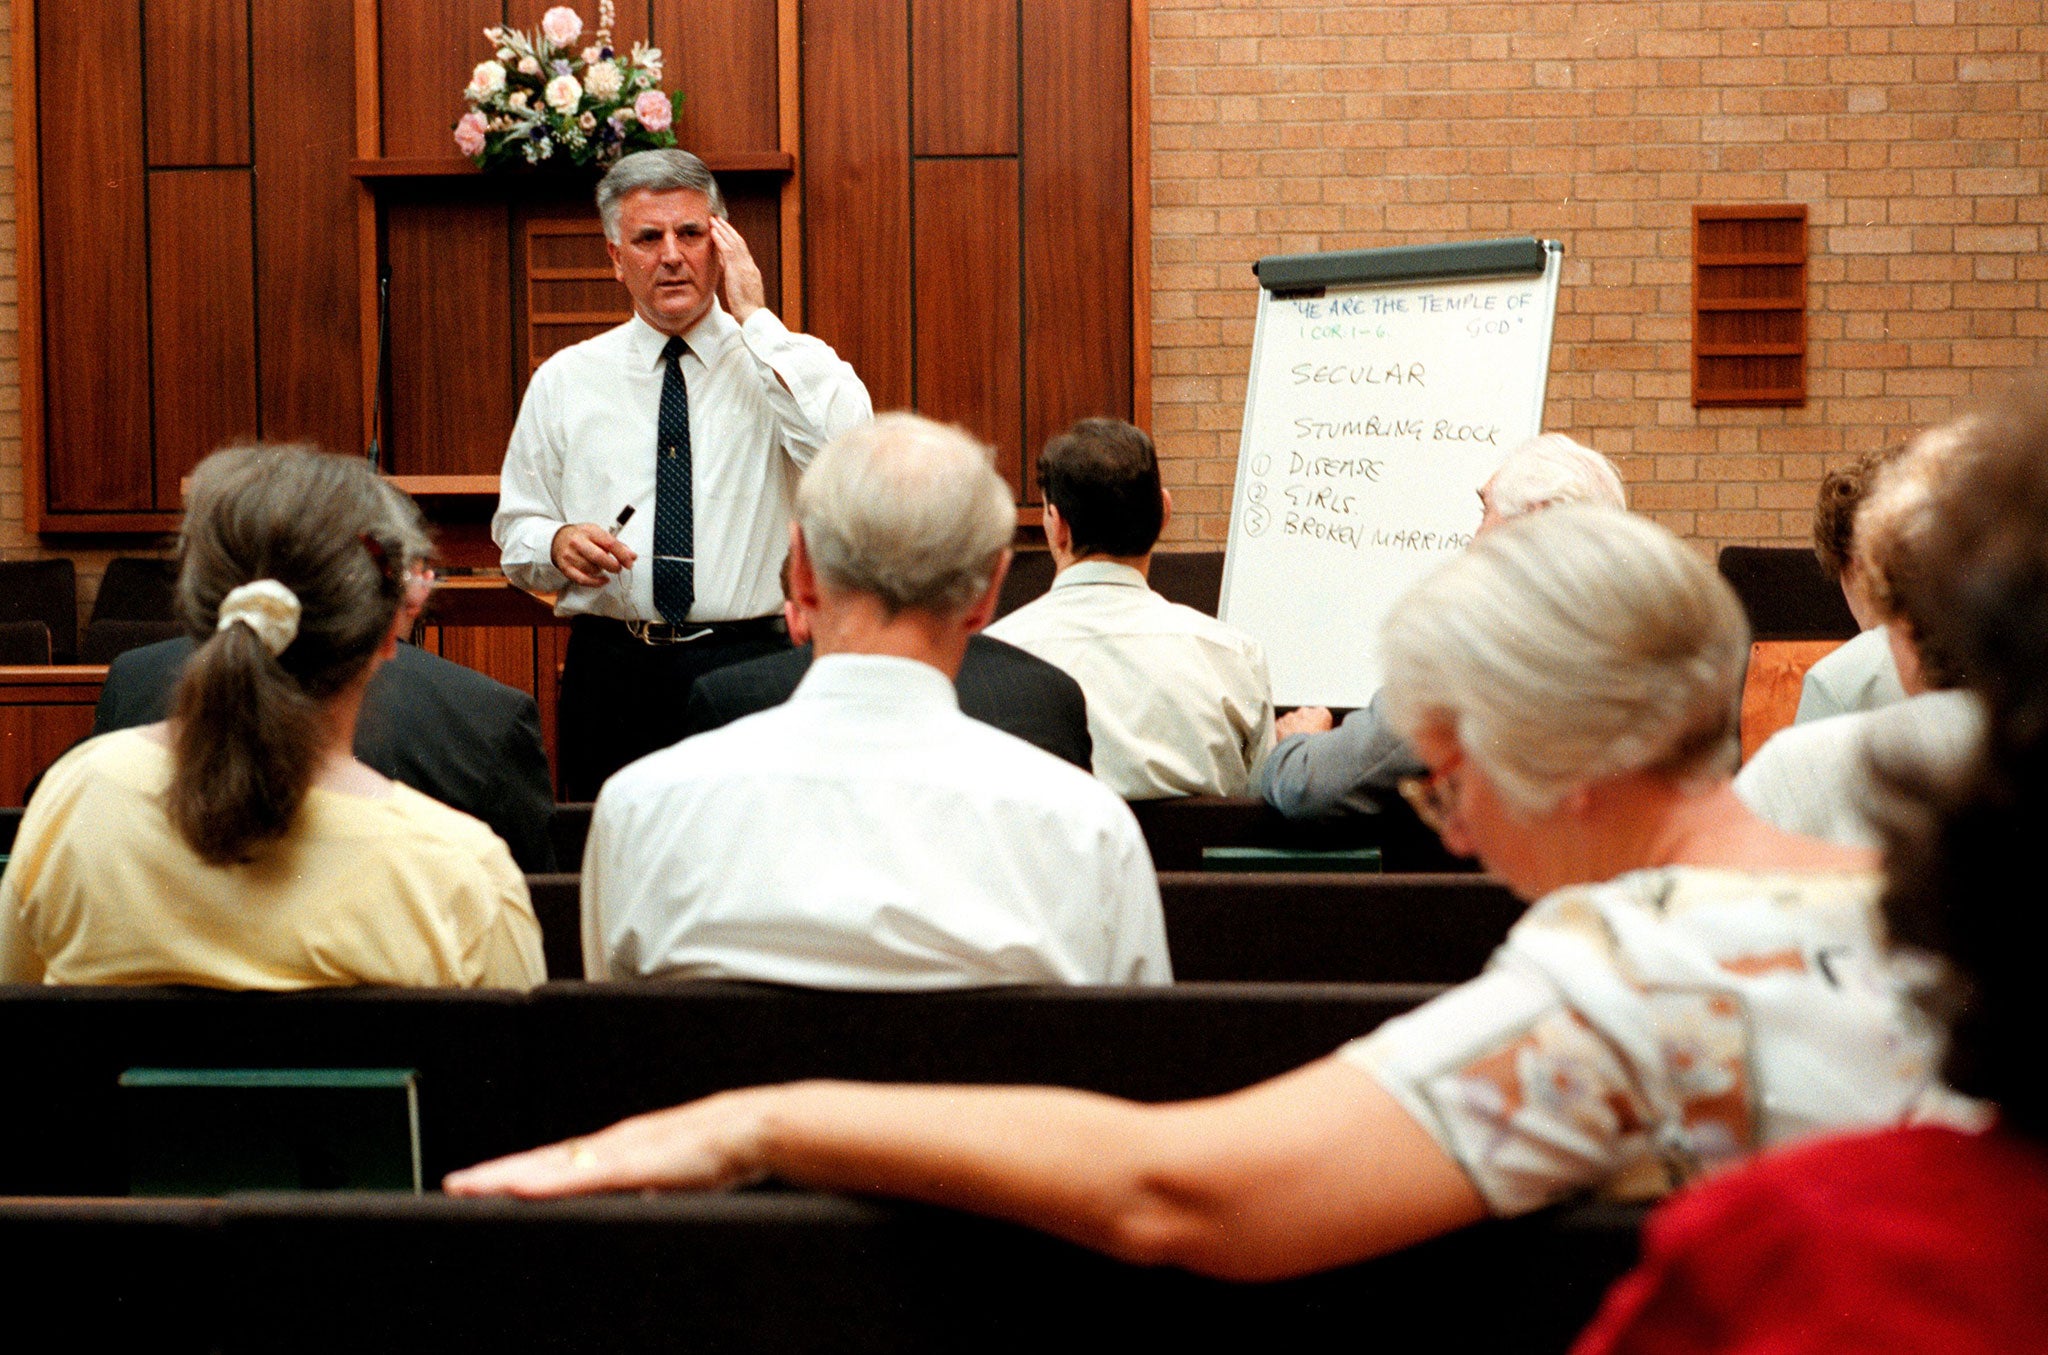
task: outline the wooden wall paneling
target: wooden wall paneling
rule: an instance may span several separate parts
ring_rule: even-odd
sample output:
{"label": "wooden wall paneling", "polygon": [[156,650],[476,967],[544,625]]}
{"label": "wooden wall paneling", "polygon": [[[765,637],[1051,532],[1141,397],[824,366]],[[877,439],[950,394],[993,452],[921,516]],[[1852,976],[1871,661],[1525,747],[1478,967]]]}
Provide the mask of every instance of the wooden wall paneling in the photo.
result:
{"label": "wooden wall paneling", "polygon": [[132,265],[147,259],[140,7],[120,4],[87,23],[61,12],[36,26],[36,67],[62,75],[38,84],[43,338],[46,348],[43,415],[47,505],[53,511],[148,510],[153,502],[148,354],[144,323],[148,310],[146,270]]}
{"label": "wooden wall paneling", "polygon": [[915,166],[915,406],[930,417],[960,423],[997,447],[998,468],[1013,485],[1022,487],[1022,313],[1018,259],[1018,164],[1004,157],[924,159]]}
{"label": "wooden wall paneling", "polygon": [[13,0],[10,38],[13,80],[13,127],[15,150],[17,304],[23,530],[30,534],[41,531],[46,489],[43,430],[42,271],[41,262],[39,134],[35,0]]}
{"label": "wooden wall paneling", "polygon": [[558,350],[607,330],[631,316],[630,299],[615,279],[596,214],[580,206],[552,204],[515,207],[513,244],[515,373],[521,392],[533,369]]}
{"label": "wooden wall paneling", "polygon": [[104,666],[0,667],[0,805],[14,808],[23,804],[28,783],[91,730],[95,707],[105,674]]}
{"label": "wooden wall paneling", "polygon": [[254,245],[251,172],[244,169],[158,170],[149,174],[149,281],[157,508],[176,511],[183,505],[180,482],[207,452],[229,439],[254,437],[258,429]]}
{"label": "wooden wall paneling", "polygon": [[[792,157],[792,163],[801,166],[801,35],[800,0],[776,0],[780,150]],[[779,291],[778,313],[791,330],[805,330],[802,258],[802,196],[800,176],[790,175],[778,188],[780,257],[791,262]]]}
{"label": "wooden wall paneling", "polygon": [[913,66],[914,150],[918,156],[959,155],[1015,155],[1018,148],[1018,86],[1019,0],[912,0],[911,39]]}
{"label": "wooden wall paneling", "polygon": [[1081,416],[1131,416],[1132,258],[1130,200],[1129,12],[1115,4],[1023,4],[1021,56],[1026,439],[1032,465],[1046,438]]}
{"label": "wooden wall paneling", "polygon": [[680,145],[699,154],[780,150],[779,118],[777,0],[653,0],[654,43],[664,51],[666,67],[663,89],[683,91],[686,97],[675,130]]}
{"label": "wooden wall paneling", "polygon": [[388,468],[408,474],[496,474],[500,468],[523,382],[515,384],[508,207],[502,203],[427,198],[390,201],[386,214],[386,258],[391,276],[391,379],[387,398]]}
{"label": "wooden wall paneling", "polygon": [[[382,154],[389,157],[455,156],[451,129],[466,108],[461,94],[475,65],[491,55],[482,31],[504,20],[502,0],[383,0],[379,11]],[[348,41],[328,49],[331,53],[349,50]]]}
{"label": "wooden wall paneling", "polygon": [[360,451],[364,445],[364,410],[359,375],[364,358],[358,268],[360,191],[349,177],[358,83],[352,64],[335,55],[350,51],[355,35],[354,13],[331,0],[261,0],[251,6],[255,103],[264,111],[254,128],[256,281],[260,427],[265,438],[312,440],[337,451]]}
{"label": "wooden wall paneling", "polygon": [[1153,427],[1151,187],[1150,55],[1149,0],[1130,0],[1130,182],[1132,267],[1131,271],[1132,367],[1132,421],[1149,433]]}
{"label": "wooden wall paneling", "polygon": [[911,287],[908,33],[905,0],[810,0],[802,8],[804,291],[807,326],[857,369],[878,409],[901,408],[911,401]]}
{"label": "wooden wall paneling", "polygon": [[143,25],[146,66],[148,160],[151,166],[208,166],[247,165],[251,155],[249,64],[249,6],[246,0],[143,0]]}
{"label": "wooden wall paneling", "polygon": [[534,695],[536,687],[535,656],[536,652],[535,627],[473,626],[446,626],[440,628],[440,651],[443,657],[479,672],[510,686]]}
{"label": "wooden wall paneling", "polygon": [[557,715],[560,680],[570,629],[567,625],[538,626],[535,631],[535,650],[536,702],[538,706],[543,742],[550,765],[550,778],[558,799],[561,785],[558,750]]}
{"label": "wooden wall paneling", "polygon": [[783,291],[782,240],[780,225],[780,176],[726,174],[719,182],[726,200],[729,220],[747,242],[751,254],[762,273],[768,307],[780,315]]}

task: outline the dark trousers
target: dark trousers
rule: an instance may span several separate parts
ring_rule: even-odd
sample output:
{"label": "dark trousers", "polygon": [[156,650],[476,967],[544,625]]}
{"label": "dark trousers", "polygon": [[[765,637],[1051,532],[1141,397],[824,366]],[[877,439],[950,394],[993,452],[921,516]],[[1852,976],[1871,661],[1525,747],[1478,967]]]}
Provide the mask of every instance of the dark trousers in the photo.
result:
{"label": "dark trousers", "polygon": [[681,739],[690,687],[701,673],[790,648],[778,618],[716,626],[713,633],[685,643],[648,644],[635,637],[622,621],[581,615],[573,620],[559,693],[557,732],[563,798],[568,801],[592,801],[605,780],[624,765]]}

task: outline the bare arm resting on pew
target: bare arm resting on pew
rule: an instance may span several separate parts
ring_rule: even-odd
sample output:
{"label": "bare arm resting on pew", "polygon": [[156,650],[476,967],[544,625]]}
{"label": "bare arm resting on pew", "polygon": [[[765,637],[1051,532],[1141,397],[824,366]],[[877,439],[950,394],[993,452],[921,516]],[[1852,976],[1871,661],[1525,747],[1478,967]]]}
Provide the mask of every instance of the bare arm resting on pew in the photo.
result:
{"label": "bare arm resting on pew", "polygon": [[1155,1106],[1065,1089],[890,1086],[820,1081],[732,1092],[627,1120],[596,1134],[453,1173],[444,1184],[450,1194],[542,1197],[637,1189],[718,1189],[769,1176],[812,1187],[903,1197],[986,1213],[1042,1229],[1133,1262],[1176,1265],[1226,1278],[1264,1279],[1304,1273],[1388,1252],[1480,1220],[1487,1211],[1467,1176],[1371,1076],[1335,1059],[1326,1059],[1244,1091],[1213,1099]]}

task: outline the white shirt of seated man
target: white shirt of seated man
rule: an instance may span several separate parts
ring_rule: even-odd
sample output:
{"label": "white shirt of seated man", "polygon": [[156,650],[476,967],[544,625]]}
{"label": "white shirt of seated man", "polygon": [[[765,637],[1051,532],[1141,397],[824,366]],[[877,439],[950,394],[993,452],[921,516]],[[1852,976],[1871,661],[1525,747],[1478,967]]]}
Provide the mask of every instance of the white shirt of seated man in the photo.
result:
{"label": "white shirt of seated man", "polygon": [[[835,583],[817,568],[800,524],[791,525],[790,606],[792,640],[813,645],[816,658],[790,701],[633,762],[606,783],[597,801],[583,866],[582,911],[586,974],[593,979],[671,976],[743,978],[831,988],[916,990],[1001,983],[1166,983],[1172,980],[1155,872],[1130,808],[1086,772],[960,712],[952,685],[970,638],[992,615],[1007,559],[1008,525],[993,537],[1000,558],[965,608],[893,607],[875,594]],[[872,429],[937,428],[913,415],[888,415]],[[808,473],[825,481],[836,472],[834,443]]]}

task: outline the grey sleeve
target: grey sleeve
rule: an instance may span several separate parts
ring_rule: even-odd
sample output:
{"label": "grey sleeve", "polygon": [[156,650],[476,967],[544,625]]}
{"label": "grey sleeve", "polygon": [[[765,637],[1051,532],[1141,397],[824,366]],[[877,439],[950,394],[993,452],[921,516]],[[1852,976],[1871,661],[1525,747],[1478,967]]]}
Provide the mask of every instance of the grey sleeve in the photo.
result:
{"label": "grey sleeve", "polygon": [[1327,817],[1347,812],[1376,812],[1371,794],[1389,790],[1403,777],[1420,774],[1424,769],[1411,750],[1380,717],[1377,694],[1370,705],[1349,713],[1338,727],[1326,733],[1294,735],[1279,742],[1260,766],[1255,783],[1256,793],[1287,818]]}

